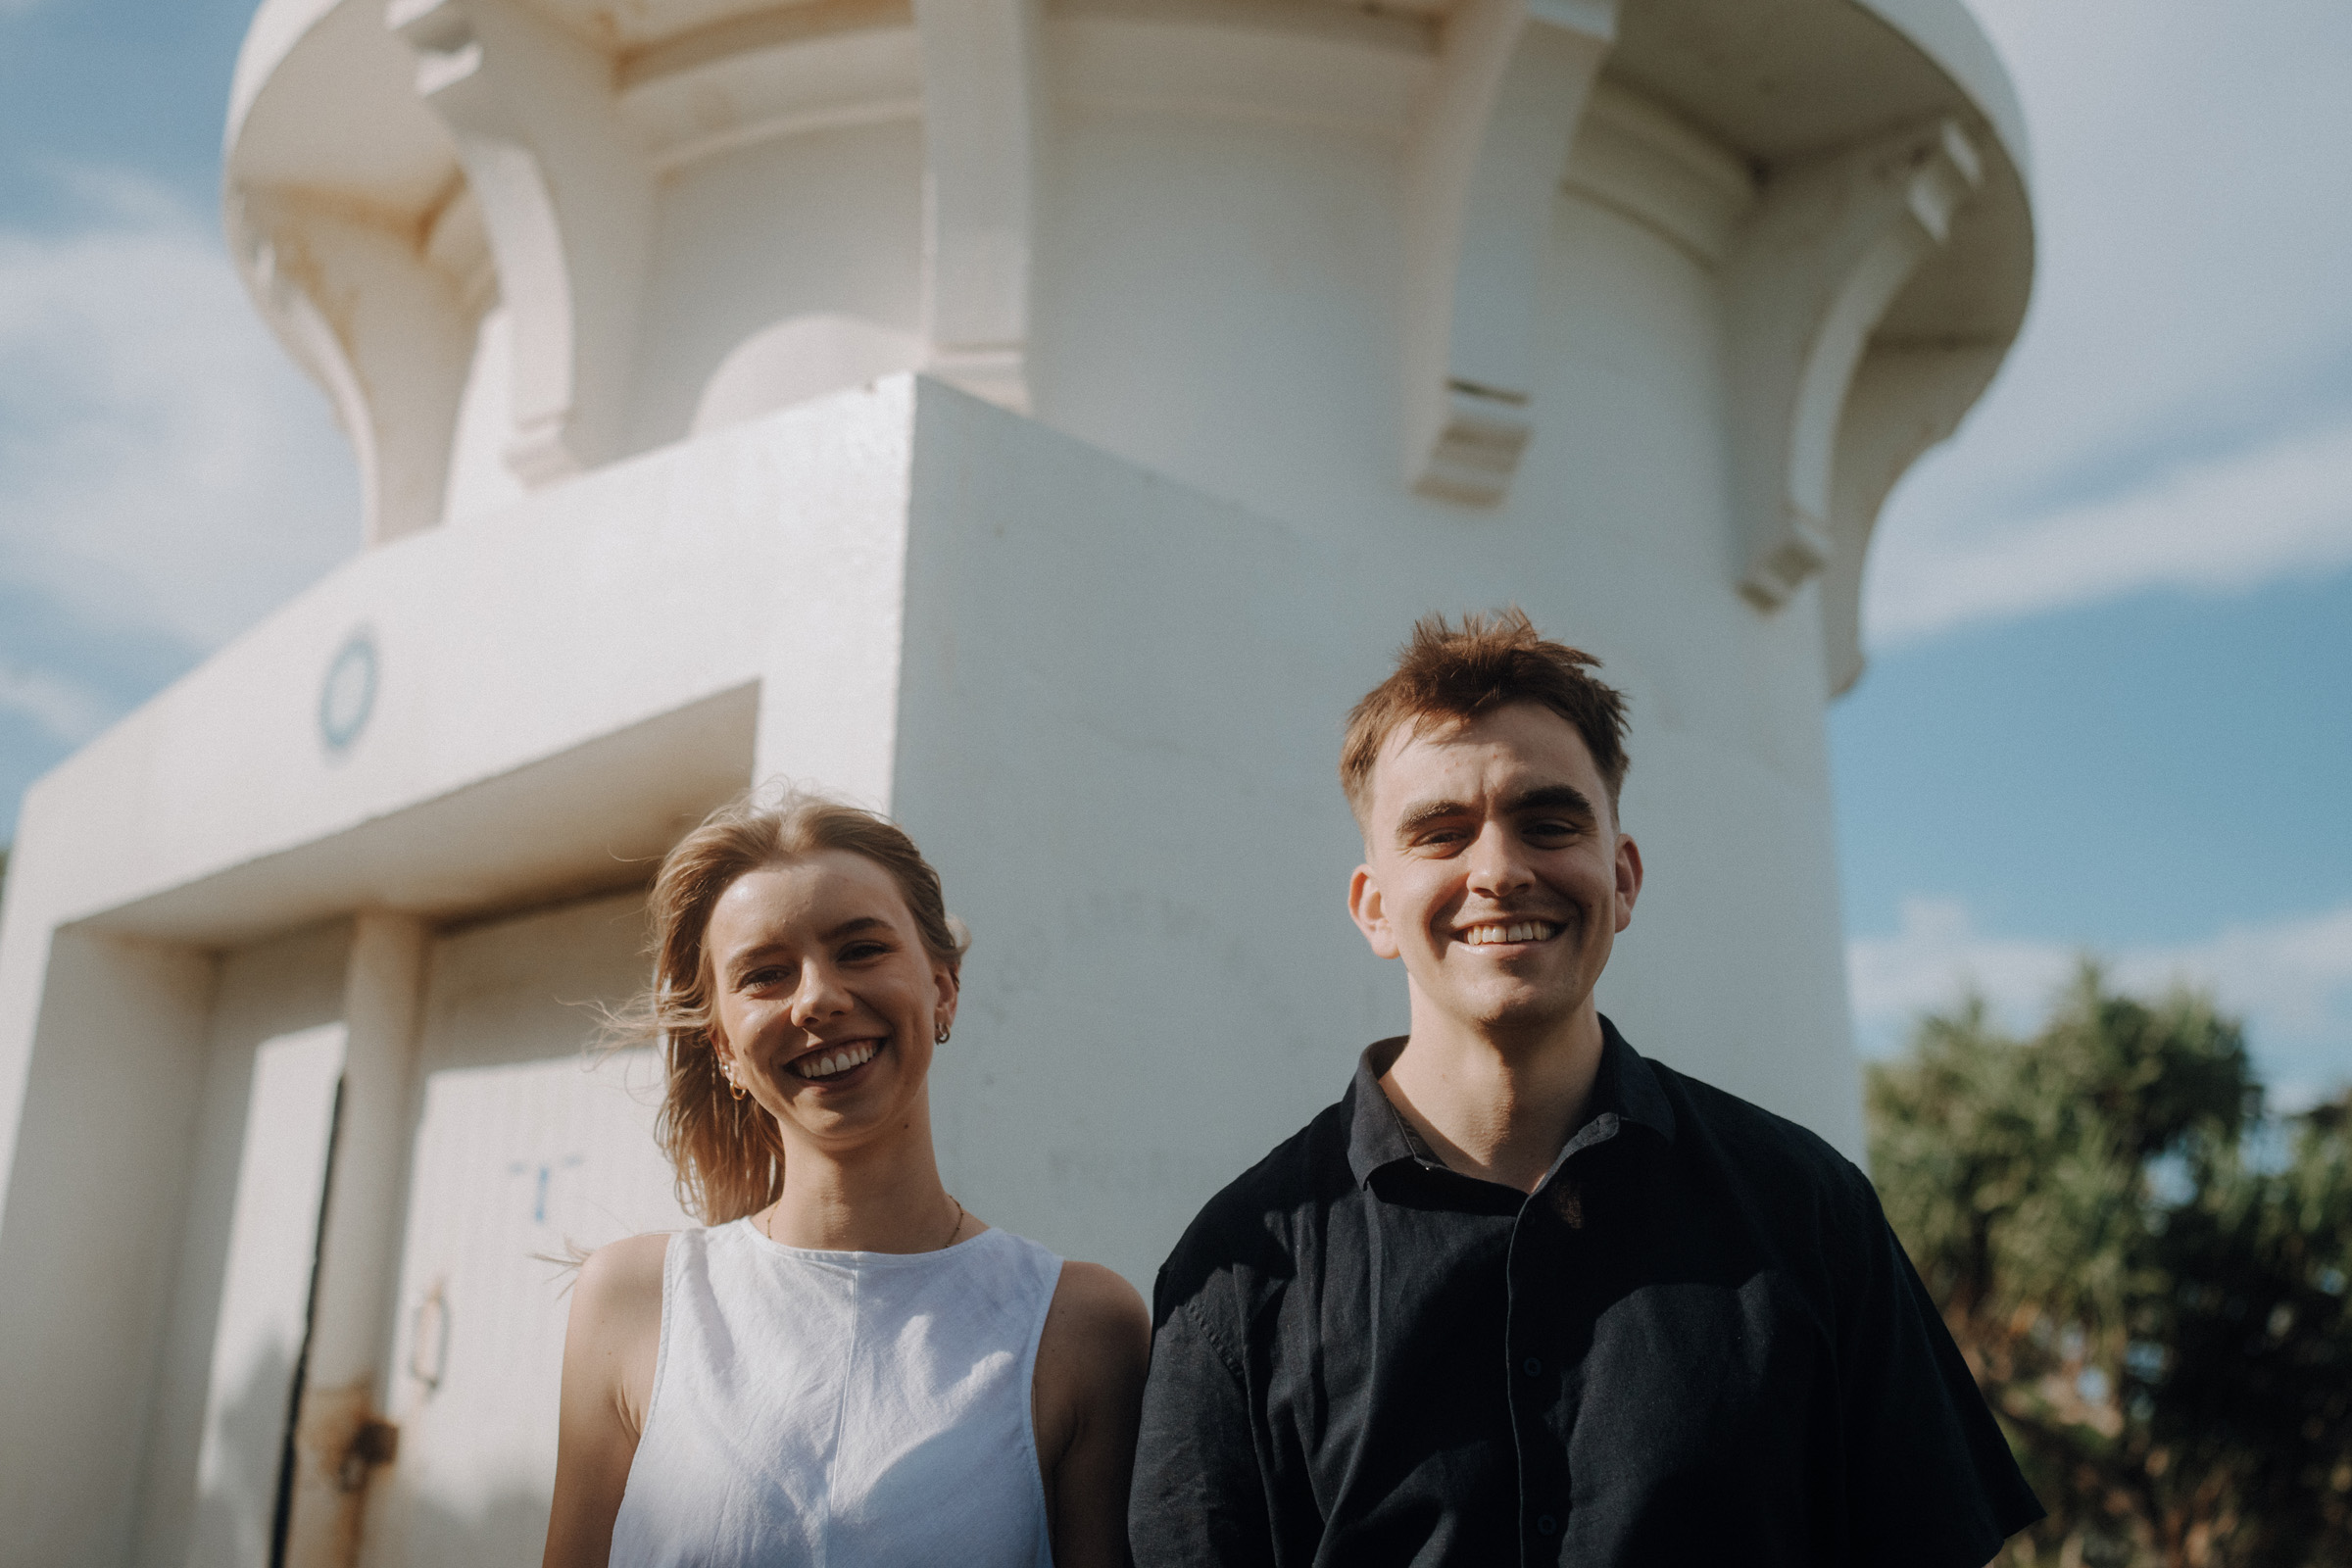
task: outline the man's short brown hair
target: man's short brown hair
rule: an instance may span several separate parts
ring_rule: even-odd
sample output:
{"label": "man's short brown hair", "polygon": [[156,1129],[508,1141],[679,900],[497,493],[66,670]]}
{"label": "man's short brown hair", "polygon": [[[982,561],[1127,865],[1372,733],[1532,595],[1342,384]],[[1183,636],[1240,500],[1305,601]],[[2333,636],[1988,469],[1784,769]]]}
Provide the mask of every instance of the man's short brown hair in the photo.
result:
{"label": "man's short brown hair", "polygon": [[1360,826],[1367,824],[1374,765],[1390,735],[1401,724],[1417,733],[1452,722],[1465,722],[1514,703],[1535,702],[1560,715],[1579,733],[1605,784],[1613,820],[1629,760],[1624,745],[1626,722],[1624,695],[1589,674],[1601,661],[1578,649],[1542,637],[1523,611],[1513,606],[1491,615],[1466,614],[1457,630],[1441,614],[1418,620],[1390,676],[1357,703],[1348,718],[1340,764],[1342,784]]}

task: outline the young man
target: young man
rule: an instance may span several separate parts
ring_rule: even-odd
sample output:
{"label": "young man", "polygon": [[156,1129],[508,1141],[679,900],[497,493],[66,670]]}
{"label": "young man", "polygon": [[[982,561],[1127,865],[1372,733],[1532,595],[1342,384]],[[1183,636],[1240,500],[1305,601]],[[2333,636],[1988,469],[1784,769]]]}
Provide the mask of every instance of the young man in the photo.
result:
{"label": "young man", "polygon": [[1639,1055],[1595,1008],[1592,991],[1642,889],[1642,856],[1616,819],[1625,762],[1622,698],[1587,672],[1595,660],[1542,637],[1519,612],[1420,624],[1394,673],[1350,716],[1341,774],[1367,847],[1349,887],[1349,910],[1375,952],[1404,964],[1411,1033],[1368,1048],[1346,1096],[1207,1204],[1162,1270],[1129,1533],[1142,1565],[1838,1564],[1975,1568],[2041,1511],[1861,1172],[1806,1130]]}

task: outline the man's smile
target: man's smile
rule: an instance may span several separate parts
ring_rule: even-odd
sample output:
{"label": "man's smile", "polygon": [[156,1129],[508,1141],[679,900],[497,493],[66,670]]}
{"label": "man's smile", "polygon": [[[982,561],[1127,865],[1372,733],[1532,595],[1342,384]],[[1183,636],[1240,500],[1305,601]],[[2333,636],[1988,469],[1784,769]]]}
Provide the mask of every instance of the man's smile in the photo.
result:
{"label": "man's smile", "polygon": [[1540,943],[1557,937],[1566,927],[1558,921],[1523,918],[1480,922],[1457,930],[1455,939],[1469,946],[1491,946]]}

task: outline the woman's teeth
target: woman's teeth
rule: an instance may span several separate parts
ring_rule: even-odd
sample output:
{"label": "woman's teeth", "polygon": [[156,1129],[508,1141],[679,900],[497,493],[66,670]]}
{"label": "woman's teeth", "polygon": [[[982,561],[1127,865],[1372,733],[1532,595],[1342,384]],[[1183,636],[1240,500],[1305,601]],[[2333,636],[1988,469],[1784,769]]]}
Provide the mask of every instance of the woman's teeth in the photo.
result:
{"label": "woman's teeth", "polygon": [[1489,945],[1545,940],[1561,929],[1556,923],[1542,921],[1504,922],[1489,923],[1469,927],[1462,939],[1467,945]]}
{"label": "woman's teeth", "polygon": [[792,1069],[797,1075],[807,1079],[815,1079],[833,1076],[864,1063],[872,1058],[878,1049],[875,1045],[864,1044],[827,1053],[814,1054],[792,1063]]}

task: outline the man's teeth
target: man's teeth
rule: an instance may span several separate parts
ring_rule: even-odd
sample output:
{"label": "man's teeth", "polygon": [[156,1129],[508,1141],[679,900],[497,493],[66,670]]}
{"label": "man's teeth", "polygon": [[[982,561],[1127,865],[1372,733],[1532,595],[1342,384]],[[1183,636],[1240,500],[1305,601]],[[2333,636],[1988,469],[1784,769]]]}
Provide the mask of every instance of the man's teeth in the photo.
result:
{"label": "man's teeth", "polygon": [[878,1049],[874,1045],[866,1044],[815,1055],[794,1063],[794,1071],[800,1076],[809,1079],[831,1076],[862,1064],[872,1058]]}
{"label": "man's teeth", "polygon": [[1489,945],[1545,940],[1560,929],[1555,923],[1542,921],[1503,922],[1480,924],[1469,928],[1463,933],[1463,940],[1469,945]]}

